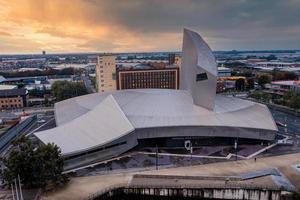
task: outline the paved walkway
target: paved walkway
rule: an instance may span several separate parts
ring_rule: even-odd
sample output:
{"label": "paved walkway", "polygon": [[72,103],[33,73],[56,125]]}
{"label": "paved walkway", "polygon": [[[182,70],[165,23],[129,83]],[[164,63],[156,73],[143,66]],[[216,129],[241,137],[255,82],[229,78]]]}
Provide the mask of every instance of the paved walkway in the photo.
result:
{"label": "paved walkway", "polygon": [[[172,175],[189,176],[229,176],[271,168],[277,168],[300,190],[300,173],[290,166],[300,163],[300,153],[296,154],[261,158],[255,162],[254,159],[229,162],[216,163],[186,167],[163,169],[156,171],[152,171],[138,172],[144,174]],[[42,198],[44,200],[58,200],[62,199],[69,200],[77,200],[82,199],[90,194],[92,194],[102,190],[122,184],[123,185],[128,183],[131,179],[132,175],[137,173],[127,173],[129,174],[95,176],[72,178],[69,184],[59,190],[44,194]],[[257,184],[254,180],[252,183]]]}

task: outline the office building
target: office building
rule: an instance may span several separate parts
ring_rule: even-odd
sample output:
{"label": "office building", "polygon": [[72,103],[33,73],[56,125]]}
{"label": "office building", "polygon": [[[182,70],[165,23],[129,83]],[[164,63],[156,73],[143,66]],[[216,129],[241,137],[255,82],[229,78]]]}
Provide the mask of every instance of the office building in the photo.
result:
{"label": "office building", "polygon": [[113,55],[100,55],[102,56],[98,56],[98,62],[96,66],[96,85],[98,92],[108,92],[116,90],[116,57]]}
{"label": "office building", "polygon": [[140,69],[122,70],[118,70],[117,73],[117,89],[121,90],[128,89],[138,89],[149,88],[172,89],[179,89],[179,68],[177,67],[171,67],[173,68],[169,68],[155,69],[154,68],[148,69]]}

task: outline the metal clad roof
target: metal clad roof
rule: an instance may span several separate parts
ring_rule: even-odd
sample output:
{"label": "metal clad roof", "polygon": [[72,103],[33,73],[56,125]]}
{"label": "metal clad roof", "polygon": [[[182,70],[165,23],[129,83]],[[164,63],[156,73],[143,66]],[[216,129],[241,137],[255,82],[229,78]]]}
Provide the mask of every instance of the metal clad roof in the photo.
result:
{"label": "metal clad roof", "polygon": [[79,117],[75,119],[70,122],[49,130],[44,131],[35,133],[36,136],[45,143],[54,143],[58,145],[61,149],[63,154],[65,155],[78,152],[96,147],[100,145],[103,145],[124,135],[134,130],[134,128],[128,120],[114,99],[113,95],[109,95],[98,105],[94,109]]}

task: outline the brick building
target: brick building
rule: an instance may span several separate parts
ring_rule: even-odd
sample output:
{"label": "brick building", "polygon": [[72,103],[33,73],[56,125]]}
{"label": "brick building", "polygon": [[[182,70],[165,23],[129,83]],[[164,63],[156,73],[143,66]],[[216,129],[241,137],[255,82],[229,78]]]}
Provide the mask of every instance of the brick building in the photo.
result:
{"label": "brick building", "polygon": [[26,89],[11,89],[9,90],[0,90],[0,107],[1,109],[16,108],[21,108],[27,106],[28,93]]}
{"label": "brick building", "polygon": [[117,73],[117,90],[130,89],[153,88],[170,89],[178,89],[179,87],[179,68],[177,67],[171,67],[173,68],[153,69],[140,69],[122,70],[118,70]]}

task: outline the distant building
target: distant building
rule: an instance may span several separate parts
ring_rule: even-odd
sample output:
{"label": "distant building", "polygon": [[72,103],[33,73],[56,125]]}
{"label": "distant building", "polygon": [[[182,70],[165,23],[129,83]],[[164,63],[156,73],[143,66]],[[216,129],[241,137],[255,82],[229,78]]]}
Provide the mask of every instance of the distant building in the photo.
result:
{"label": "distant building", "polygon": [[265,71],[271,71],[275,69],[279,69],[294,68],[300,67],[300,63],[292,62],[293,63],[287,62],[271,61],[267,61],[269,62],[256,62],[254,66],[255,69]]}
{"label": "distant building", "polygon": [[18,123],[21,119],[21,117],[12,113],[4,112],[0,112],[0,124],[13,124],[11,125]]}
{"label": "distant building", "polygon": [[96,85],[99,93],[100,92],[104,92],[116,90],[116,57],[112,55],[103,55],[98,57],[98,62],[96,66]]}
{"label": "distant building", "polygon": [[230,68],[222,67],[218,67],[218,77],[230,77],[231,75],[231,69]]}
{"label": "distant building", "polygon": [[2,76],[0,74],[0,83],[4,82],[6,79]]}
{"label": "distant building", "polygon": [[13,108],[21,108],[27,106],[28,93],[26,89],[9,89],[7,90],[0,90],[0,108],[4,109]]}
{"label": "distant building", "polygon": [[118,70],[117,73],[117,89],[121,90],[126,89],[135,89],[150,88],[173,89],[179,89],[179,68],[177,67],[171,67],[173,68],[153,69],[140,69],[122,70]]}
{"label": "distant building", "polygon": [[17,85],[0,85],[0,90],[4,90],[17,89]]}
{"label": "distant building", "polygon": [[42,51],[42,54],[45,55],[46,55],[46,51]]}
{"label": "distant building", "polygon": [[270,93],[279,95],[283,95],[289,91],[300,91],[300,81],[289,80],[285,80],[283,81],[273,81],[269,84],[267,84],[265,85],[266,91]]}

